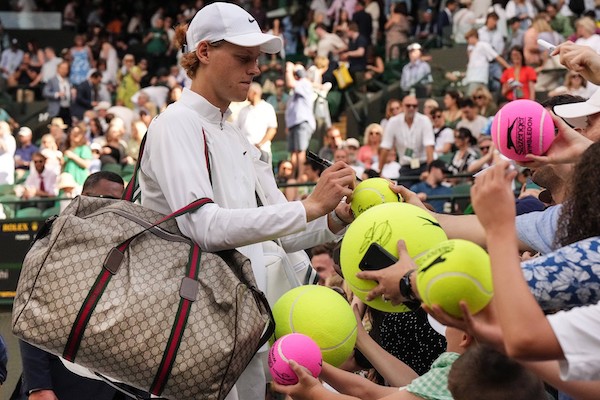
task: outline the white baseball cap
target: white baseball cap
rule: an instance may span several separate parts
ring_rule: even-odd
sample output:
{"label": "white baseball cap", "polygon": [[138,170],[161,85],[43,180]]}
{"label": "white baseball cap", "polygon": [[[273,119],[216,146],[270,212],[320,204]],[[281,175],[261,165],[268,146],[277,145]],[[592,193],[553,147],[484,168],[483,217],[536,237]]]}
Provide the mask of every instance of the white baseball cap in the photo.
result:
{"label": "white baseball cap", "polygon": [[586,117],[593,114],[600,113],[600,88],[586,101],[568,104],[555,105],[553,108],[554,113],[564,119],[573,126],[578,127],[586,127]]}
{"label": "white baseball cap", "polygon": [[260,28],[255,18],[241,7],[234,4],[222,2],[216,2],[206,6],[199,10],[192,20],[188,27],[186,35],[186,40],[189,51],[194,51],[202,40],[212,43],[223,40],[233,44],[245,47],[249,47],[260,46],[260,50],[265,53],[272,54],[279,52],[283,44],[281,38],[276,36],[263,33]]}

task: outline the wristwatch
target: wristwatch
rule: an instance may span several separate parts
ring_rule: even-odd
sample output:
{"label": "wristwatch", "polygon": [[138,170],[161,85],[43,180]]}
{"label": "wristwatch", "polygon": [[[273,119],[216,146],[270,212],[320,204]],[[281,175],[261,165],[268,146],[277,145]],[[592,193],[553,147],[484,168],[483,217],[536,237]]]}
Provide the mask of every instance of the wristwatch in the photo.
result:
{"label": "wristwatch", "polygon": [[411,280],[410,278],[415,271],[416,270],[412,269],[405,273],[405,274],[400,280],[399,285],[399,289],[401,294],[406,301],[411,302],[420,302],[416,297],[413,292]]}
{"label": "wristwatch", "polygon": [[337,224],[341,226],[346,226],[350,224],[346,222],[341,219],[334,210],[332,210],[329,215],[332,221]]}
{"label": "wristwatch", "polygon": [[400,292],[405,300],[401,303],[412,311],[416,311],[421,306],[421,302],[417,299],[413,292],[412,288],[412,284],[410,279],[415,270],[410,270],[400,279],[399,286]]}

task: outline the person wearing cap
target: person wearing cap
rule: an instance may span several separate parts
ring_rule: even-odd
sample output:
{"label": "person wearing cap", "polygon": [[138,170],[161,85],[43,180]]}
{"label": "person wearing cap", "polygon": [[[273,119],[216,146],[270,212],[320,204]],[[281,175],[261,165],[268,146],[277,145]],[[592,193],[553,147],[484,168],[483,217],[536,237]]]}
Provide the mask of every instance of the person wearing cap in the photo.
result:
{"label": "person wearing cap", "polygon": [[402,72],[400,84],[402,90],[406,92],[417,86],[424,87],[428,93],[430,92],[432,83],[431,68],[429,64],[421,59],[422,53],[422,46],[418,43],[412,43],[407,47],[409,58],[409,62],[402,68]]}
{"label": "person wearing cap", "polygon": [[[251,260],[259,289],[264,290],[267,284],[262,242],[280,237],[286,250],[299,250],[336,239],[344,224],[353,220],[347,203],[340,203],[342,197],[351,194],[354,183],[354,171],[344,163],[336,163],[324,172],[311,195],[306,200],[288,202],[276,185],[271,165],[260,160],[260,151],[246,139],[238,129],[228,121],[230,102],[245,100],[252,80],[259,72],[257,61],[261,52],[276,53],[282,48],[281,38],[263,33],[254,18],[237,4],[215,2],[201,8],[187,27],[181,25],[177,30],[177,40],[185,49],[180,63],[192,80],[191,87],[183,90],[180,98],[152,121],[146,135],[145,153],[141,159],[140,183],[143,205],[166,215],[200,198],[208,198],[214,201],[177,221],[180,230],[207,252],[236,248]],[[229,394],[227,399],[264,399],[266,386],[262,363],[257,355]],[[258,208],[257,193],[263,206]]]}
{"label": "person wearing cap", "polygon": [[302,65],[296,65],[287,61],[285,75],[287,87],[293,91],[286,105],[285,116],[285,121],[287,132],[288,150],[291,154],[291,160],[295,168],[295,173],[298,178],[302,177],[306,152],[310,143],[310,140],[316,128],[316,119],[314,115],[313,88],[312,82],[308,79],[306,71]]}
{"label": "person wearing cap", "polygon": [[553,111],[555,114],[564,119],[567,123],[576,128],[583,128],[582,134],[594,142],[600,141],[600,88],[594,92],[594,94],[587,100],[569,104],[562,104],[554,106]]}
{"label": "person wearing cap", "polygon": [[358,160],[358,152],[360,148],[360,142],[355,138],[347,138],[344,143],[344,147],[347,151],[347,155],[348,159],[347,163],[352,167],[358,177],[361,177],[365,170],[365,166],[362,162]]}
{"label": "person wearing cap", "polygon": [[2,52],[0,58],[0,72],[5,79],[8,79],[17,69],[21,64],[24,55],[24,51],[19,48],[19,41],[14,37],[11,41],[11,46],[3,51]]}
{"label": "person wearing cap", "polygon": [[[410,187],[411,191],[415,192],[421,201],[429,203],[434,208],[435,212],[442,213],[444,212],[444,203],[449,200],[452,193],[452,189],[442,184],[445,178],[443,174],[450,174],[444,161],[438,159],[431,162],[428,167],[428,173],[425,180]],[[448,199],[442,199],[428,200],[428,196],[448,196]]]}
{"label": "person wearing cap", "polygon": [[418,112],[418,101],[416,97],[412,95],[406,95],[402,101],[404,112],[396,116],[391,118],[384,129],[379,156],[379,172],[383,169],[388,159],[387,152],[395,150],[399,157],[400,167],[400,176],[409,176],[418,177],[414,180],[404,182],[408,185],[419,182],[418,176],[427,169],[427,164],[433,161],[435,140],[432,123],[428,117]]}
{"label": "person wearing cap", "polygon": [[21,127],[18,132],[18,138],[19,146],[15,152],[15,165],[17,169],[21,170],[25,170],[29,169],[30,163],[32,159],[33,154],[40,150],[32,141],[32,130],[28,127]]}

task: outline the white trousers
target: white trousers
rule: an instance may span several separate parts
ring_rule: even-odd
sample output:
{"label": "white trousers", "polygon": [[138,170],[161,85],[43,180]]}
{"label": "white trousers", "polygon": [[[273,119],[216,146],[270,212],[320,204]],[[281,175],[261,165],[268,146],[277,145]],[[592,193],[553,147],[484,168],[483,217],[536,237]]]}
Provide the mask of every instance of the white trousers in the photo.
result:
{"label": "white trousers", "polygon": [[252,359],[247,367],[237,381],[235,385],[225,399],[226,400],[264,400],[266,395],[266,380],[263,363],[260,353],[257,353]]}

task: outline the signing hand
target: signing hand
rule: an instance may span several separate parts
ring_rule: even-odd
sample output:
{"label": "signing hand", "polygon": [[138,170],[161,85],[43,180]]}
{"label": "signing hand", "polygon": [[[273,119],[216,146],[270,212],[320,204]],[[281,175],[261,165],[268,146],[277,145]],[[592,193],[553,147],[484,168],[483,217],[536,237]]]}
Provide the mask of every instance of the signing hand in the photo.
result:
{"label": "signing hand", "polygon": [[353,169],[344,162],[337,162],[325,170],[321,175],[313,192],[308,198],[302,201],[306,211],[307,217],[307,221],[311,221],[323,215],[325,215],[337,207],[344,196],[350,197],[355,185],[355,173]]}

